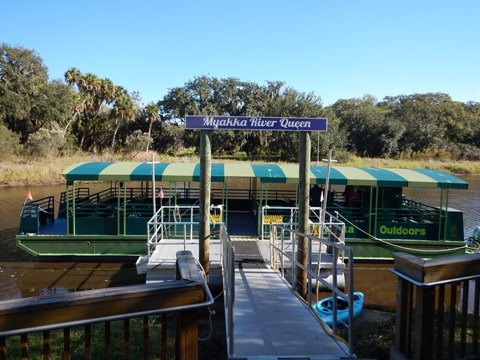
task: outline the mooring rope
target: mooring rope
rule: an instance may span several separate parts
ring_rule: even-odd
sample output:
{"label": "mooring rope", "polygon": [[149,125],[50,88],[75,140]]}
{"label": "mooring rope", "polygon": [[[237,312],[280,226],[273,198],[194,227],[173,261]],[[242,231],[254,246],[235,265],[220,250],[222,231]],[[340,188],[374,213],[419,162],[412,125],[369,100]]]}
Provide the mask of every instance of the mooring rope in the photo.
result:
{"label": "mooring rope", "polygon": [[354,227],[361,232],[366,235],[370,238],[374,240],[385,244],[389,246],[403,250],[422,253],[444,253],[456,251],[463,249],[469,246],[466,244],[462,246],[452,248],[442,249],[432,249],[432,250],[412,248],[392,243],[392,242],[382,239],[368,233],[362,229],[357,226],[339,213],[336,211],[337,216],[342,219],[346,222]]}

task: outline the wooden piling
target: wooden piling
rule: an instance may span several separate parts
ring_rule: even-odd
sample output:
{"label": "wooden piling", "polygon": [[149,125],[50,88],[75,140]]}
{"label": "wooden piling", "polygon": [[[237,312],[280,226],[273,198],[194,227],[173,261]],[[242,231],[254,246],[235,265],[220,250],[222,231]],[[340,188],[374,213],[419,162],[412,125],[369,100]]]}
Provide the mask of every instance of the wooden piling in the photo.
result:
{"label": "wooden piling", "polygon": [[[307,233],[308,228],[309,210],[310,178],[311,135],[311,132],[300,132],[299,161],[299,205],[298,203],[299,212],[298,231],[301,233]],[[307,292],[307,273],[298,266],[296,269],[296,281],[295,288],[298,293],[305,296]],[[308,246],[307,239],[303,238],[299,238],[296,259],[299,263],[306,267],[307,265]]]}
{"label": "wooden piling", "polygon": [[200,133],[200,199],[200,214],[199,237],[199,260],[205,272],[208,282],[209,270],[209,250],[210,228],[210,205],[211,183],[211,143],[212,131],[208,130],[202,130]]}

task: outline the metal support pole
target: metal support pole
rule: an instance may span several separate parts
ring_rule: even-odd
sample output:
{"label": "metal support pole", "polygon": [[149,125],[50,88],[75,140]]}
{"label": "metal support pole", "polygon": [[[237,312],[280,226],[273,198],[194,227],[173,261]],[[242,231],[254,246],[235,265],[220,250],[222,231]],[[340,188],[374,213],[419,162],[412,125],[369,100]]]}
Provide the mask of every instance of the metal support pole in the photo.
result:
{"label": "metal support pole", "polygon": [[[310,181],[310,168],[311,146],[311,132],[300,132],[299,163],[299,212],[298,231],[301,233],[308,233]],[[295,269],[296,277],[296,282],[294,286],[297,292],[302,295],[305,296],[307,292],[307,274],[302,268],[298,267]],[[302,237],[299,237],[298,242],[298,247],[296,257],[297,261],[306,268],[307,267],[308,251],[308,244],[306,239]]]}
{"label": "metal support pole", "polygon": [[205,272],[208,282],[209,272],[209,251],[210,229],[210,205],[211,183],[211,144],[212,130],[201,130],[200,133],[200,210],[199,246],[199,260]]}

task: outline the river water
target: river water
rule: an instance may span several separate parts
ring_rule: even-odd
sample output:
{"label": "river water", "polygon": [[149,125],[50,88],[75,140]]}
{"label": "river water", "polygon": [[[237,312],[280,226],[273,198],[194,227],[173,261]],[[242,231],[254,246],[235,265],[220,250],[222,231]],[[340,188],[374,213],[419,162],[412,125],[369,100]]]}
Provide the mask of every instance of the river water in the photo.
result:
{"label": "river water", "polygon": [[[17,298],[123,285],[140,283],[144,281],[144,277],[137,275],[133,264],[113,262],[53,262],[39,261],[22,251],[16,248],[15,240],[20,218],[19,216],[28,191],[32,191],[33,199],[37,199],[54,194],[56,200],[60,199],[60,193],[66,189],[63,184],[54,186],[20,187],[8,187],[0,189],[0,300],[4,300]],[[393,265],[389,264],[355,264],[355,289],[366,293],[366,307],[378,309],[393,309],[395,304],[396,279],[388,270]],[[480,176],[462,176],[469,184],[469,190],[452,190],[449,194],[449,206],[464,211],[465,236],[469,236],[475,226],[480,225]],[[409,189],[406,195],[410,198],[438,207],[440,200],[440,190]]]}

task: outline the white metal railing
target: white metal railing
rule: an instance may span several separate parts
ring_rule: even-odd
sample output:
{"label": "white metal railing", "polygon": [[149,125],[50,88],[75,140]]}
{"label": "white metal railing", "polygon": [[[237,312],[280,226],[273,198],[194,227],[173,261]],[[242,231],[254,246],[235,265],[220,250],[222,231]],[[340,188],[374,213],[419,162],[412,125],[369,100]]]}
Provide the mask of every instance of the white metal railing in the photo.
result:
{"label": "white metal railing", "polygon": [[[269,233],[271,224],[275,224],[287,226],[292,226],[290,225],[298,226],[298,207],[293,207],[271,206],[266,205],[261,208],[261,240],[264,240]],[[311,225],[317,227],[318,230],[321,221],[321,217],[322,207],[309,207],[309,217],[311,220]]]}
{"label": "white metal railing", "polygon": [[[180,206],[162,206],[147,223],[147,248],[148,264],[150,264],[152,256],[156,249],[157,245],[166,240],[173,239],[177,240],[183,238],[185,250],[186,246],[187,237],[191,242],[197,234],[198,236],[199,222],[199,206]],[[210,207],[211,225],[220,225],[224,220],[223,205],[213,205]]]}
{"label": "white metal railing", "polygon": [[[271,267],[279,272],[281,277],[294,289],[297,282],[296,275],[296,269],[299,268],[306,272],[307,276],[307,301],[310,308],[314,308],[312,303],[314,284],[320,283],[333,294],[333,319],[332,330],[334,334],[338,334],[337,321],[338,297],[348,302],[348,334],[349,352],[353,355],[353,312],[354,290],[353,265],[353,253],[352,249],[344,244],[342,237],[345,233],[344,229],[344,225],[331,221],[328,223],[326,222],[322,233],[328,232],[328,236],[317,237],[309,234],[304,234],[295,230],[291,223],[289,226],[274,224],[271,225],[270,237],[270,255]],[[318,271],[319,261],[315,262],[316,254],[320,260],[320,251],[324,247],[331,249],[332,259],[332,270],[333,274],[331,283],[320,276]],[[337,285],[337,263],[338,259],[342,254],[348,261],[348,283],[346,287],[347,291],[342,291]],[[307,243],[306,249],[307,253],[307,265],[305,266],[296,259],[299,252],[299,241],[305,240]],[[287,261],[291,264],[291,278],[287,279],[285,270]],[[332,216],[329,220],[333,220]]]}
{"label": "white metal railing", "polygon": [[222,266],[223,288],[225,311],[226,332],[227,344],[227,351],[229,356],[233,356],[234,346],[234,314],[235,292],[235,249],[229,236],[225,224],[220,224],[220,234],[222,254]]}

